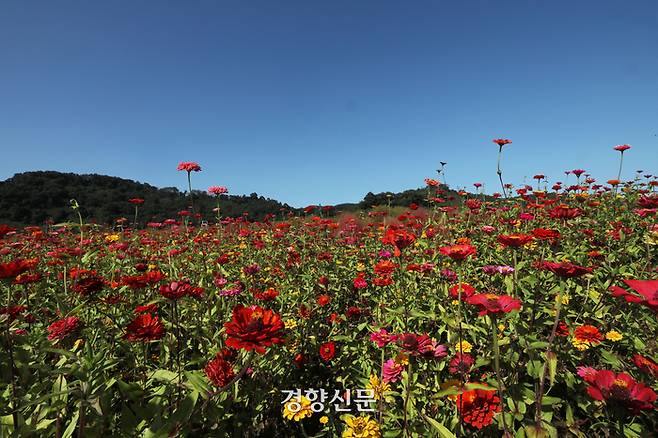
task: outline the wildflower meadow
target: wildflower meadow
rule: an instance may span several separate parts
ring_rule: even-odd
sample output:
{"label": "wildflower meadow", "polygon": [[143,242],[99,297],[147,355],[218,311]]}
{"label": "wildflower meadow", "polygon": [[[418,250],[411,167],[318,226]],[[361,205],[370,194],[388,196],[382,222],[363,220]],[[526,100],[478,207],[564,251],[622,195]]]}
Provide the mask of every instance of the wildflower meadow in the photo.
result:
{"label": "wildflower meadow", "polygon": [[614,180],[598,181],[584,169],[567,170],[558,184],[536,174],[533,185],[517,185],[505,180],[505,160],[514,159],[514,142],[496,138],[490,147],[498,149],[499,192],[487,196],[479,189],[448,200],[441,167],[436,178],[425,177],[427,202],[398,210],[385,206],[349,214],[309,205],[301,214],[271,215],[261,222],[222,216],[222,199],[230,190],[218,185],[207,190],[217,201],[212,217],[196,214],[193,192],[195,173],[215,171],[195,162],[173,163],[171,179],[184,180],[189,190],[189,209],[175,219],[147,223],[140,218],[141,198],[126,198],[126,220],[107,225],[89,225],[76,201],[71,201],[71,222],[18,228],[0,224],[0,436],[71,437],[200,437],[500,437],[654,437],[658,428],[658,194],[656,177],[639,170],[631,180],[622,180],[623,157],[633,152],[629,145],[601,148],[618,174]]}

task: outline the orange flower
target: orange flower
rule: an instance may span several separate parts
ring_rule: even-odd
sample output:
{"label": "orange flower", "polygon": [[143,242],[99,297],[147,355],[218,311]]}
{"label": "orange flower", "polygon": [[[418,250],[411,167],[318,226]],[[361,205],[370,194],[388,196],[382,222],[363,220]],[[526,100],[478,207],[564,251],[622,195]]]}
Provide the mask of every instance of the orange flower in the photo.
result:
{"label": "orange flower", "polygon": [[494,390],[475,389],[467,391],[458,396],[457,405],[458,411],[464,422],[478,429],[488,426],[492,423],[494,414],[501,410],[500,399]]}

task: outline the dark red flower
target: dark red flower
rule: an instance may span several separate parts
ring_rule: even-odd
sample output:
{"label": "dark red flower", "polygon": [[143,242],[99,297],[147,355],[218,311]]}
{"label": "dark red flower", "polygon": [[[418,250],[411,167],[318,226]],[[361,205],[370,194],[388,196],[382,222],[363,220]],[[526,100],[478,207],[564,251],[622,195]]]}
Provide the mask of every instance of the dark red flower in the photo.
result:
{"label": "dark red flower", "polygon": [[626,373],[621,373],[617,374],[609,370],[599,370],[585,376],[585,380],[589,385],[587,389],[588,394],[596,400],[623,407],[632,415],[639,415],[642,410],[652,410],[657,397],[656,393],[650,388],[641,383],[639,383]]}
{"label": "dark red flower", "polygon": [[560,277],[565,278],[573,278],[578,277],[592,272],[592,268],[585,267],[581,266],[568,262],[551,262],[545,261],[538,267],[549,271]]}
{"label": "dark red flower", "polygon": [[613,148],[614,150],[619,151],[622,153],[627,150],[631,148],[631,146],[627,144],[622,144],[624,145],[618,145]]}
{"label": "dark red flower", "polygon": [[329,342],[323,343],[320,347],[319,352],[320,356],[326,363],[335,357],[336,347],[334,342],[330,341]]}
{"label": "dark red flower", "polygon": [[54,322],[47,327],[48,334],[47,340],[61,340],[78,331],[82,328],[82,321],[78,318],[74,316],[70,316]]}
{"label": "dark red flower", "polygon": [[224,358],[220,351],[213,360],[209,361],[204,368],[204,372],[212,384],[221,388],[227,385],[235,376],[232,364]]}
{"label": "dark red flower", "polygon": [[494,389],[489,390],[479,389],[475,389],[464,392],[457,397],[457,409],[464,422],[478,429],[488,426],[492,423],[494,415],[501,410],[500,399]]}
{"label": "dark red flower", "polygon": [[480,311],[478,315],[483,316],[489,314],[508,313],[521,308],[521,301],[512,297],[506,295],[484,294],[478,294],[467,298],[466,303],[478,306]]}
{"label": "dark red flower", "polygon": [[467,374],[470,372],[471,368],[474,363],[474,358],[470,354],[457,352],[454,357],[450,360],[449,365],[449,372],[453,374]]}
{"label": "dark red flower", "polygon": [[5,224],[0,224],[0,238],[2,238],[6,236],[8,234],[12,232],[16,231],[16,229]]}
{"label": "dark red flower", "polygon": [[564,321],[559,321],[558,325],[556,329],[556,335],[562,337],[568,337],[570,333],[569,327],[567,325]]}
{"label": "dark red flower", "polygon": [[472,296],[476,293],[476,289],[470,285],[466,283],[459,283],[449,288],[449,294],[453,299],[458,299],[461,287],[461,298],[463,301],[467,298]]}
{"label": "dark red flower", "polygon": [[76,278],[71,288],[75,292],[82,296],[87,296],[95,292],[102,290],[105,285],[104,281],[101,277],[91,274],[87,274]]}
{"label": "dark red flower", "polygon": [[283,335],[284,325],[279,315],[268,309],[264,309],[255,305],[248,307],[237,305],[233,308],[232,320],[224,324],[227,336],[226,345],[236,349],[244,349],[248,351],[254,350],[261,354],[265,352],[265,347],[275,344],[280,344],[284,342]]}
{"label": "dark red flower", "polygon": [[560,233],[556,230],[549,229],[543,228],[537,228],[532,231],[533,236],[538,239],[543,240],[555,240],[560,238]]}
{"label": "dark red flower", "polygon": [[17,259],[6,263],[0,263],[0,279],[14,278],[31,268],[30,262],[22,259]]}
{"label": "dark red flower", "polygon": [[126,328],[125,340],[134,341],[139,341],[146,342],[161,339],[164,335],[164,325],[160,322],[159,318],[148,313],[144,313],[137,316]]}
{"label": "dark red flower", "polygon": [[328,295],[325,294],[318,296],[316,300],[319,306],[325,306],[331,302],[331,297]]}
{"label": "dark red flower", "polygon": [[141,313],[154,313],[158,311],[158,305],[154,303],[138,306],[134,309],[134,313],[138,314]]}
{"label": "dark red flower", "polygon": [[166,298],[173,300],[177,300],[189,294],[192,289],[192,285],[188,281],[184,280],[182,281],[175,281],[165,285],[161,285],[159,289],[160,294]]}
{"label": "dark red flower", "polygon": [[533,236],[524,234],[513,234],[509,235],[499,235],[497,239],[499,243],[509,247],[513,247],[516,248],[521,247],[533,241],[534,240]]}
{"label": "dark red flower", "polygon": [[136,205],[140,205],[144,203],[145,202],[144,199],[140,198],[132,198],[127,201],[130,203]]}

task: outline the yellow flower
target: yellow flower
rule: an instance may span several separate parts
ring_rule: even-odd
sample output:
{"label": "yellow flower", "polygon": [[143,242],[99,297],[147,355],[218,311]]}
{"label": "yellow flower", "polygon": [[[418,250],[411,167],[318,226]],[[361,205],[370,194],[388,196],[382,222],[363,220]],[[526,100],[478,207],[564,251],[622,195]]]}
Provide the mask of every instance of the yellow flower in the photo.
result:
{"label": "yellow flower", "polygon": [[343,438],[381,438],[381,431],[377,422],[366,415],[357,417],[352,416],[345,418],[346,428],[342,434]]}
{"label": "yellow flower", "polygon": [[401,352],[399,353],[398,353],[394,359],[395,363],[402,365],[408,365],[409,361],[409,355]]}
{"label": "yellow flower", "polygon": [[610,330],[612,331],[607,332],[605,336],[605,338],[611,341],[616,342],[621,340],[622,338],[623,340],[623,335],[620,333],[614,330]]}
{"label": "yellow flower", "polygon": [[110,234],[105,237],[105,241],[106,243],[110,243],[118,241],[120,238],[119,234]]}
{"label": "yellow flower", "polygon": [[586,340],[582,340],[575,338],[573,338],[571,342],[572,342],[573,346],[580,351],[584,351],[590,348],[591,344],[590,342]]}
{"label": "yellow flower", "polygon": [[451,304],[456,306],[457,305],[459,304],[459,300],[456,300],[456,299],[452,301]]}
{"label": "yellow flower", "polygon": [[366,386],[366,389],[372,390],[374,393],[374,399],[379,400],[383,398],[385,392],[389,391],[390,387],[388,383],[380,379],[376,374],[372,374],[369,378],[369,382]]}
{"label": "yellow flower", "polygon": [[505,330],[506,326],[503,324],[499,324],[498,326],[498,330],[502,332]]}
{"label": "yellow flower", "polygon": [[289,319],[284,321],[284,325],[286,329],[293,329],[297,327],[297,321],[293,319]]}
{"label": "yellow flower", "polygon": [[356,265],[356,271],[361,272],[365,271],[366,269],[366,267],[364,263],[360,262]]}
{"label": "yellow flower", "polygon": [[[569,304],[570,298],[568,294],[563,294],[561,297],[561,304],[566,306],[567,305]],[[557,302],[558,295],[557,297],[556,295],[555,300]]]}
{"label": "yellow flower", "polygon": [[289,420],[299,421],[304,418],[312,416],[313,412],[311,408],[311,400],[304,396],[300,396],[291,398],[284,406],[283,411],[283,417]]}
{"label": "yellow flower", "polygon": [[455,350],[458,352],[466,353],[470,353],[472,350],[472,344],[465,340],[461,340],[461,346],[458,342],[455,346]]}
{"label": "yellow flower", "polygon": [[653,246],[658,245],[658,232],[650,232],[645,235],[644,239],[643,239],[645,244]]}
{"label": "yellow flower", "polygon": [[329,422],[329,418],[326,416],[322,416],[319,421],[320,421],[321,424],[325,425]]}

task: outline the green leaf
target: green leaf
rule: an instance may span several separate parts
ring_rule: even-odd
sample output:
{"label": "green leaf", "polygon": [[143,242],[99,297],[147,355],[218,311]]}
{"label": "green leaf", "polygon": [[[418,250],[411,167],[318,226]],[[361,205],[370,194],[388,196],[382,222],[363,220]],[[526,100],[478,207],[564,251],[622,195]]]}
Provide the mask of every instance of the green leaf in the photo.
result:
{"label": "green leaf", "polygon": [[424,419],[437,431],[442,438],[456,438],[454,434],[442,424],[426,415],[423,415]]}

